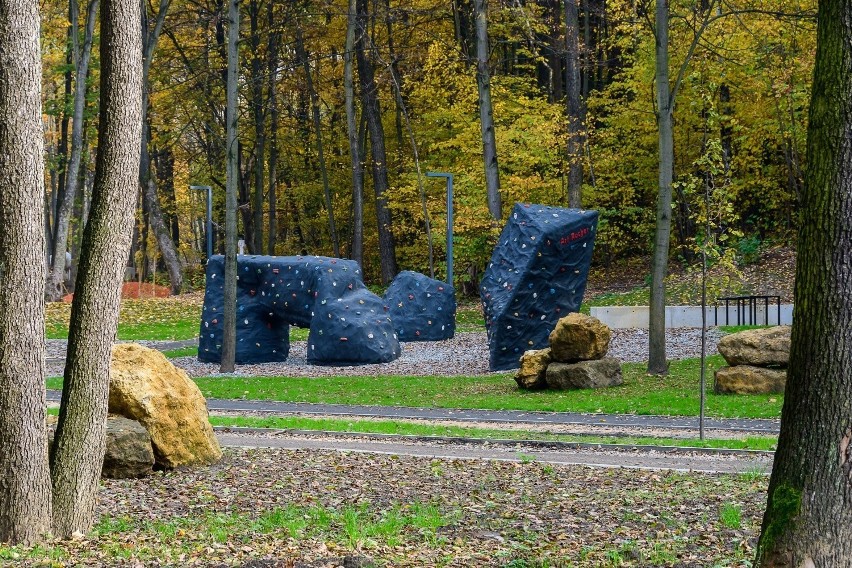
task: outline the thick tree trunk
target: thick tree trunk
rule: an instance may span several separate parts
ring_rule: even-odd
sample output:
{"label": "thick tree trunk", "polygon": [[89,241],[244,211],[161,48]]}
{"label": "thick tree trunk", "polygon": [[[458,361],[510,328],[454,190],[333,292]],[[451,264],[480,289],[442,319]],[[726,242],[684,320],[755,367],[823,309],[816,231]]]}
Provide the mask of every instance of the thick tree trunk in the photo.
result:
{"label": "thick tree trunk", "polygon": [[281,32],[275,27],[274,12],[274,2],[270,1],[267,8],[268,20],[268,28],[272,30],[269,41],[268,60],[268,96],[270,115],[269,133],[268,182],[268,202],[269,208],[268,231],[268,247],[267,251],[269,255],[275,255],[275,250],[277,234],[277,194],[278,160],[278,131],[279,115],[277,91],[277,73],[279,57],[279,48],[281,40]]}
{"label": "thick tree trunk", "polygon": [[254,121],[255,137],[254,186],[252,195],[253,235],[253,243],[252,248],[255,254],[261,254],[263,250],[264,161],[265,155],[265,114],[263,98],[263,81],[261,75],[261,66],[259,25],[260,9],[258,0],[251,0],[249,4],[249,11],[252,49],[251,68],[252,77],[251,86],[252,99],[251,103]]}
{"label": "thick tree trunk", "polygon": [[768,493],[768,501],[757,552],[758,567],[852,567],[852,373],[852,270],[849,259],[852,245],[848,219],[852,218],[852,34],[852,4],[838,0],[820,0],[818,11],[817,48],[808,132],[808,168],[802,204],[794,298],[795,311],[790,358],[779,441]]}
{"label": "thick tree trunk", "polygon": [[344,85],[345,105],[352,177],[353,236],[350,257],[363,267],[363,190],[364,176],[363,163],[361,156],[358,128],[356,122],[355,96],[353,74],[353,62],[357,24],[356,19],[356,0],[348,0],[347,30],[344,57]]}
{"label": "thick tree trunk", "polygon": [[85,229],[78,283],[72,308],[62,399],[51,461],[54,499],[53,533],[66,539],[76,533],[86,533],[91,528],[105,445],[105,430],[108,402],[111,349],[116,333],[122,280],[132,232],[139,170],[142,117],[142,67],[140,2],[133,0],[103,0],[101,11],[101,66],[99,143],[90,219]]}
{"label": "thick tree trunk", "polygon": [[45,267],[43,255],[45,235],[43,226],[44,168],[41,104],[41,62],[38,3],[31,0],[0,0],[0,89],[0,220],[0,346],[0,542],[31,544],[39,541],[50,530],[51,494],[46,447],[44,365],[44,297]]}
{"label": "thick tree trunk", "polygon": [[374,68],[367,30],[368,18],[368,0],[357,0],[356,5],[358,27],[356,41],[356,54],[362,97],[362,107],[369,133],[372,158],[373,182],[376,202],[382,282],[387,285],[396,275],[398,271],[390,210],[387,201],[387,194],[389,187],[384,134]]}
{"label": "thick tree trunk", "polygon": [[569,161],[568,184],[568,196],[569,206],[575,208],[582,208],[583,156],[584,138],[582,120],[583,116],[581,97],[580,67],[579,30],[579,18],[576,0],[564,0],[565,9],[566,53],[566,95],[568,128],[567,156]]}
{"label": "thick tree trunk", "polygon": [[487,0],[474,0],[473,5],[476,34],[477,70],[476,74],[479,100],[479,109],[488,206],[489,212],[493,220],[498,221],[502,219],[502,209],[496,144],[490,88],[490,71],[488,65],[489,47],[487,29]]}
{"label": "thick tree trunk", "polygon": [[312,109],[312,116],[318,160],[323,186],[323,192],[325,204],[327,210],[329,230],[334,256],[339,257],[340,251],[334,214],[333,202],[330,188],[323,146],[319,102],[318,94],[314,88],[309,58],[309,54],[305,48],[301,26],[297,24],[295,36],[296,55],[303,67],[305,74],[305,78]]}
{"label": "thick tree trunk", "polygon": [[223,337],[220,373],[233,373],[235,366],[236,332],[237,236],[237,198],[239,178],[237,127],[238,66],[239,14],[239,0],[229,0],[228,21],[227,71],[226,92],[226,189],[225,212],[225,262],[223,312]]}
{"label": "thick tree trunk", "polygon": [[667,370],[665,335],[665,279],[667,274],[672,214],[671,210],[673,167],[673,98],[670,87],[669,73],[668,22],[668,0],[657,0],[656,13],[656,80],[659,162],[659,175],[655,237],[652,261],[649,318],[649,349],[648,372],[652,374],[665,374]]}
{"label": "thick tree trunk", "polygon": [[65,186],[58,209],[55,236],[52,243],[51,264],[46,285],[45,296],[48,301],[58,301],[63,295],[63,284],[65,280],[65,253],[68,247],[69,229],[79,183],[79,173],[83,147],[83,138],[84,114],[87,90],[86,78],[88,73],[98,0],[93,0],[89,3],[84,43],[81,49],[77,36],[78,10],[76,0],[72,0],[72,57],[75,67],[75,77],[72,125],[71,147],[65,175]]}

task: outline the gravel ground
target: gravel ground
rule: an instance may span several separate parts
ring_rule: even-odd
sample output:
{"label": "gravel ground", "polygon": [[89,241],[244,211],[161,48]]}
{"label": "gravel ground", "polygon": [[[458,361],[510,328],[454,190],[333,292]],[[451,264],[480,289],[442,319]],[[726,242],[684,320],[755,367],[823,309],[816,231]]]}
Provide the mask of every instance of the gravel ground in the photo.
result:
{"label": "gravel ground", "polygon": [[[290,354],[287,362],[237,366],[237,375],[254,376],[288,376],[311,377],[351,375],[407,375],[412,376],[433,375],[446,376],[463,375],[467,376],[489,374],[488,363],[489,354],[485,332],[458,333],[454,339],[438,342],[418,342],[404,343],[401,357],[391,363],[356,366],[319,366],[306,364],[306,341],[291,342]],[[648,342],[648,331],[643,329],[613,329],[609,354],[625,362],[641,362],[647,360]],[[700,356],[700,329],[690,328],[675,328],[667,331],[667,354],[670,359],[680,359]],[[174,363],[185,370],[191,376],[205,376],[218,374],[218,365],[201,363],[194,357],[175,358]],[[716,354],[716,345],[722,333],[715,329],[708,330],[707,354]]]}
{"label": "gravel ground", "polygon": [[[351,375],[399,375],[416,376],[431,375],[448,376],[463,375],[467,376],[488,374],[489,354],[485,332],[460,332],[451,340],[436,342],[414,342],[404,343],[401,357],[391,363],[354,366],[320,366],[306,364],[306,341],[291,342],[289,358],[286,362],[237,366],[236,375],[251,376],[288,376],[311,377]],[[642,362],[647,360],[648,342],[648,331],[643,329],[613,329],[609,355],[626,362]],[[675,328],[667,330],[667,354],[670,359],[680,359],[700,356],[700,328]],[[62,375],[67,340],[46,340],[48,376]],[[218,375],[218,364],[201,363],[194,357],[174,358],[174,363],[192,376]],[[718,329],[709,329],[707,337],[707,355],[717,354],[716,345],[722,334]],[[137,343],[154,348],[175,342],[139,341]]]}

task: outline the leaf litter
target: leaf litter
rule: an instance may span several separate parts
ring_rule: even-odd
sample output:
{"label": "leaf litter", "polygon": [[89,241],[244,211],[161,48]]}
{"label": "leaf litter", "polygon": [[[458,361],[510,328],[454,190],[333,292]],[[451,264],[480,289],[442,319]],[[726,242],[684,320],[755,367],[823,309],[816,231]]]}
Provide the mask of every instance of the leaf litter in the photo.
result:
{"label": "leaf litter", "polygon": [[[97,511],[100,522],[86,538],[29,548],[0,546],[0,564],[62,566],[240,566],[249,567],[412,566],[746,566],[751,560],[765,502],[766,478],[762,476],[685,473],[550,465],[532,461],[517,463],[495,461],[444,459],[324,451],[228,448],[222,462],[207,468],[162,472],[137,480],[103,480]],[[739,524],[722,521],[722,508],[740,511]]]}

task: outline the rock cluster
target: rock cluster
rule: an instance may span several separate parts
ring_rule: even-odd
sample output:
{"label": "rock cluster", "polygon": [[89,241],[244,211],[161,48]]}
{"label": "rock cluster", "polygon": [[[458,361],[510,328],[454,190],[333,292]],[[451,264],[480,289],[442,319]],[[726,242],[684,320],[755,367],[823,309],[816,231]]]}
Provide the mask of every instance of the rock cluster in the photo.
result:
{"label": "rock cluster", "polygon": [[560,319],[549,337],[550,348],[527,351],[520,359],[520,368],[515,378],[520,388],[533,390],[550,387],[556,389],[575,389],[598,388],[619,385],[623,382],[619,360],[606,356],[611,336],[610,329],[595,318],[577,313],[573,313]]}
{"label": "rock cluster", "polygon": [[200,391],[183,370],[176,368],[161,352],[134,344],[118,344],[113,346],[110,373],[108,416],[106,428],[106,452],[102,468],[102,476],[112,478],[127,478],[142,477],[152,472],[154,468],[169,469],[178,467],[211,464],[222,458],[222,452],[209,422],[206,401]]}
{"label": "rock cluster", "polygon": [[791,329],[788,325],[761,329],[748,330],[723,337],[718,344],[718,349],[729,365],[716,370],[714,390],[719,394],[756,394],[783,393],[786,383],[787,367],[789,359]]}

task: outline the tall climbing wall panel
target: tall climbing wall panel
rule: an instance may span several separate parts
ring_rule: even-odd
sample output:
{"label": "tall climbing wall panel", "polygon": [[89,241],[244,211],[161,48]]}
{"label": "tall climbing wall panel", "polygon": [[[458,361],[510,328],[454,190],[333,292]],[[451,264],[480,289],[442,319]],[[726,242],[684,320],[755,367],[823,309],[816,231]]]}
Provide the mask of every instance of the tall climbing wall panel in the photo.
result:
{"label": "tall climbing wall panel", "polygon": [[494,250],[489,264],[481,281],[480,294],[487,327],[491,371],[518,368],[520,357],[526,350],[546,348],[549,334],[561,317],[579,310],[585,291],[597,227],[598,215],[597,211],[560,208],[540,205],[516,204]]}

